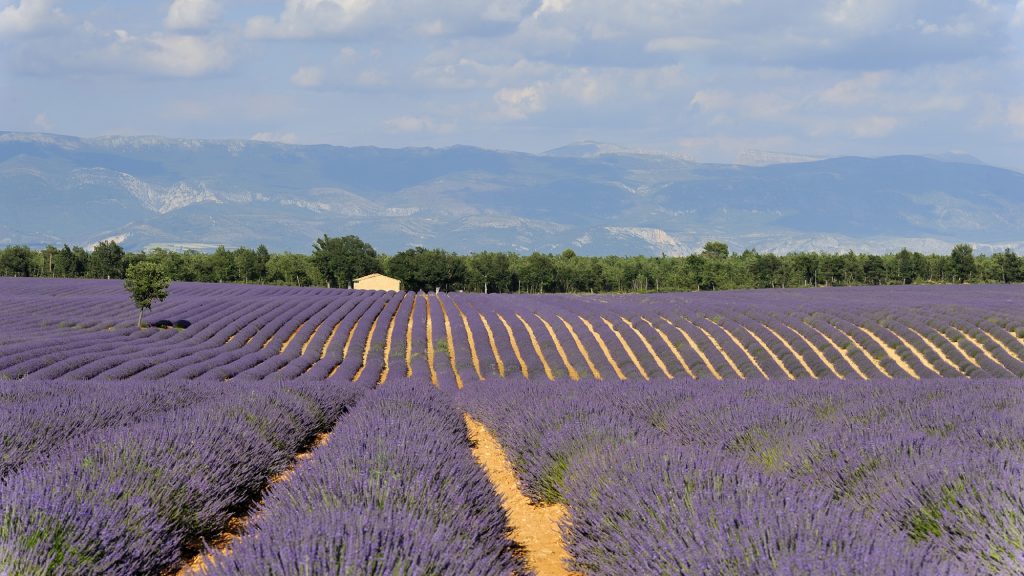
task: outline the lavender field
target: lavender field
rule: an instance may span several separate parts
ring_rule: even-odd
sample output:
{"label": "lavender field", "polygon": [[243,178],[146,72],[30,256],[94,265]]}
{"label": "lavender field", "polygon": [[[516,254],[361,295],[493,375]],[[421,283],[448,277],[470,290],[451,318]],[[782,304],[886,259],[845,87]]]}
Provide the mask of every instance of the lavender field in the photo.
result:
{"label": "lavender field", "polygon": [[475,456],[463,415],[477,419],[499,442],[523,493],[537,506],[561,506],[565,570],[585,574],[1022,574],[1024,566],[1024,290],[1014,286],[909,286],[637,295],[509,295],[394,293],[226,284],[171,284],[169,298],[146,314],[152,327],[137,329],[133,306],[119,281],[0,279],[0,574],[526,574],[535,570],[508,526],[508,511]]}

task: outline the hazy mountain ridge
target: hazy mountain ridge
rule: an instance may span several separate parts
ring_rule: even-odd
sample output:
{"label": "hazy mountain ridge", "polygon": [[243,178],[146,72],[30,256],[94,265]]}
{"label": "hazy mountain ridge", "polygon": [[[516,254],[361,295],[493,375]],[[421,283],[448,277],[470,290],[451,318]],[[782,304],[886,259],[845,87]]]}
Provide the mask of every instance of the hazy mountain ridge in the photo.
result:
{"label": "hazy mountain ridge", "polygon": [[[389,253],[417,244],[466,252],[483,250],[556,251],[571,247],[585,254],[684,254],[698,249],[709,238],[724,240],[735,249],[892,251],[904,245],[925,251],[946,251],[953,242],[970,241],[983,249],[1024,246],[1024,174],[980,164],[966,155],[937,158],[898,156],[871,159],[853,157],[794,162],[795,154],[763,166],[703,164],[672,156],[639,152],[593,142],[574,144],[539,155],[456,146],[444,149],[307,146],[236,140],[219,141],[117,136],[87,139],[45,134],[0,133],[0,243],[62,243],[88,245],[105,238],[122,237],[131,250],[155,245],[201,247],[267,244],[271,249],[308,252],[316,236],[355,233]],[[771,154],[751,158],[769,162]]]}

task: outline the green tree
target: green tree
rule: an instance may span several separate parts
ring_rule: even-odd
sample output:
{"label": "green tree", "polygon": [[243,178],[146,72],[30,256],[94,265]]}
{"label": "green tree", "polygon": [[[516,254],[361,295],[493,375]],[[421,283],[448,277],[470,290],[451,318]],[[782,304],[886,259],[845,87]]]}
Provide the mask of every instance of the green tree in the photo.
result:
{"label": "green tree", "polygon": [[513,283],[512,263],[512,257],[509,253],[501,252],[482,252],[470,255],[467,259],[467,279],[484,292],[509,292]]}
{"label": "green tree", "polygon": [[973,254],[973,249],[970,244],[962,243],[954,246],[950,256],[950,270],[954,281],[962,283],[967,282],[976,271],[976,266]]}
{"label": "green tree", "polygon": [[161,301],[167,297],[170,280],[164,273],[159,264],[152,262],[139,262],[131,265],[126,271],[124,284],[137,308],[139,308],[138,327],[142,327],[143,314],[146,309],[150,309],[154,300]]}
{"label": "green tree", "polygon": [[327,282],[328,287],[349,287],[354,279],[369,274],[381,271],[376,252],[371,245],[352,235],[341,237],[328,237],[326,234],[315,242],[312,257],[313,263]]}
{"label": "green tree", "polygon": [[701,255],[707,259],[716,260],[725,260],[729,255],[729,249],[727,244],[719,241],[710,241],[705,243]]}
{"label": "green tree", "polygon": [[125,273],[125,253],[122,247],[113,241],[103,241],[95,246],[89,259],[89,276],[93,278],[123,278]]}
{"label": "green tree", "polygon": [[32,269],[33,253],[29,247],[21,245],[16,245],[7,247],[0,252],[0,275],[11,276],[20,276],[27,277],[31,275]]}

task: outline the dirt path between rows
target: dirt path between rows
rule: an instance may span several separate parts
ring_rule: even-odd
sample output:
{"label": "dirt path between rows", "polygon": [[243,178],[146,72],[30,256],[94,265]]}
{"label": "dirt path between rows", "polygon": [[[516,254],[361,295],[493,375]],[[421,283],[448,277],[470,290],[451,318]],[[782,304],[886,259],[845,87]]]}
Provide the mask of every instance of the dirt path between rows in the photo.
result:
{"label": "dirt path between rows", "polygon": [[457,389],[463,389],[463,382],[457,366],[455,345],[453,335],[450,319],[441,296],[437,294],[436,298],[441,311],[446,336],[447,350],[452,371],[456,382]]}
{"label": "dirt path between rows", "polygon": [[522,546],[528,566],[538,576],[558,576],[571,574],[565,564],[570,558],[561,536],[559,522],[567,515],[565,505],[533,505],[520,490],[513,470],[501,446],[484,426],[466,413],[465,418],[470,440],[474,445],[473,453],[502,500],[503,507],[506,511],[513,541]]}
{"label": "dirt path between rows", "polygon": [[712,364],[696,342],[687,332],[680,327],[676,325],[670,320],[664,316],[659,316],[663,321],[677,330],[683,337],[691,348],[698,356],[713,376],[718,380],[722,380],[722,377],[713,364]]}
{"label": "dirt path between rows", "polygon": [[532,346],[540,361],[543,369],[549,381],[553,381],[555,378],[552,370],[542,350],[538,340],[532,328],[526,320],[521,315],[517,313],[516,318],[521,322],[527,333]]}
{"label": "dirt path between rows", "polygon": [[551,324],[538,314],[534,314],[546,329],[553,342],[557,352],[561,359],[569,375],[572,380],[579,380],[579,375],[577,371],[570,361]]}
{"label": "dirt path between rows", "polygon": [[[738,376],[743,379],[748,378],[740,369],[717,339],[707,330],[703,327],[698,325],[688,318],[685,318],[689,323],[702,332],[705,336],[714,346]],[[751,361],[760,372],[760,367],[751,356]],[[742,350],[742,346],[736,341],[736,345]],[[726,329],[719,327],[724,331]],[[731,337],[728,332],[725,333]],[[767,379],[766,374],[764,379]]]}
{"label": "dirt path between rows", "polygon": [[747,331],[750,336],[762,347],[771,358],[781,369],[786,375],[789,380],[795,380],[794,376],[781,359],[767,344],[762,338],[746,326],[741,325],[742,328]]}
{"label": "dirt path between rows", "polygon": [[505,365],[498,349],[494,335],[489,323],[486,318],[482,313],[477,312],[487,335],[488,341],[499,372],[499,376],[503,378],[505,377]]}
{"label": "dirt path between rows", "polygon": [[779,340],[783,345],[797,360],[806,373],[814,379],[819,379],[801,354],[797,352],[793,346],[780,334],[765,323],[761,323],[762,327]]}
{"label": "dirt path between rows", "polygon": [[875,333],[860,326],[857,326],[858,329],[878,344],[881,349],[902,369],[913,378],[918,380],[921,378],[914,369]]}
{"label": "dirt path between rows", "polygon": [[611,354],[609,349],[600,334],[595,330],[590,322],[581,316],[577,316],[588,330],[597,343],[600,350],[601,350],[609,364],[620,380],[626,380],[626,377],[619,367],[616,361]]}
{"label": "dirt path between rows", "polygon": [[634,365],[640,374],[645,380],[649,380],[648,374],[640,362],[638,358],[623,336],[611,321],[602,316],[601,319],[616,338],[624,350],[627,356]]}
{"label": "dirt path between rows", "polygon": [[521,372],[524,378],[529,378],[529,371],[521,352],[511,327],[504,317],[500,314],[496,313],[497,317],[503,325],[506,331],[514,354],[520,366]]}
{"label": "dirt path between rows", "polygon": [[646,349],[664,375],[669,379],[673,379],[674,377],[670,372],[664,362],[654,349],[648,339],[636,328],[632,322],[623,316],[619,318],[629,327]]}
{"label": "dirt path between rows", "polygon": [[[242,513],[230,519],[226,530],[208,545],[213,551],[199,553],[190,558],[186,558],[183,567],[177,572],[176,576],[188,576],[205,574],[208,568],[214,564],[216,553],[230,554],[231,546],[237,541],[244,536],[247,530],[259,516],[258,512],[262,503],[261,499]],[[316,435],[308,447],[296,455],[291,465],[285,470],[269,479],[267,485],[261,493],[266,494],[276,485],[290,480],[301,463],[311,458],[315,450],[327,444],[330,440],[330,433],[324,432]]]}
{"label": "dirt path between rows", "polygon": [[833,349],[835,349],[860,377],[864,380],[868,380],[868,377],[856,363],[845,349],[837,345],[835,341],[822,331],[805,321],[803,323],[819,334]]}
{"label": "dirt path between rows", "polygon": [[686,362],[684,358],[665,333],[646,318],[642,317],[641,319],[651,327],[659,336],[667,348],[673,355],[685,371],[692,379],[696,379],[696,376]]}
{"label": "dirt path between rows", "polygon": [[460,316],[467,338],[469,346],[472,364],[479,380],[483,381],[485,378],[481,370],[481,365],[476,347],[475,338],[471,327],[467,317],[457,302],[452,299],[451,302]]}
{"label": "dirt path between rows", "polygon": [[[925,345],[929,347],[941,360],[969,379],[971,377],[958,366],[945,352],[921,332],[909,326],[905,326],[905,328],[919,337]],[[950,342],[951,345],[963,354],[956,342]],[[975,361],[964,353],[964,356],[968,361],[977,365]],[[942,334],[937,332],[940,336],[944,338]]]}
{"label": "dirt path between rows", "polygon": [[600,372],[594,363],[580,338],[570,323],[566,319],[561,316],[557,316],[563,324],[572,338],[585,361],[592,374],[595,379],[599,380],[603,379]]}

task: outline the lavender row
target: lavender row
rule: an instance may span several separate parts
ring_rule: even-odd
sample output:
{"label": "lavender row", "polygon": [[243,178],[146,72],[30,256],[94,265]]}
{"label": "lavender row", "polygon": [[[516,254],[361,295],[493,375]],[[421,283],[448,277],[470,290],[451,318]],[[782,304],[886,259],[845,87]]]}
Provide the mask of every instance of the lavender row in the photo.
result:
{"label": "lavender row", "polygon": [[480,384],[459,395],[466,408],[493,430],[509,455],[527,494],[539,501],[568,503],[571,520],[563,530],[578,569],[589,574],[647,573],[754,574],[1012,574],[1023,556],[1024,504],[1019,496],[1024,486],[1024,390],[1019,381],[899,380],[875,384],[824,379],[789,383],[652,381],[641,386],[591,382]]}
{"label": "lavender row", "polygon": [[259,509],[256,529],[233,545],[229,553],[217,553],[207,573],[216,576],[259,574],[526,574],[506,534],[506,519],[498,497],[471,454],[464,420],[442,395],[424,382],[391,383],[366,395],[337,425],[329,443],[315,451],[313,459],[303,464],[291,480],[272,489]]}
{"label": "lavender row", "polygon": [[0,573],[99,575],[158,573],[174,568],[191,547],[222,532],[233,514],[253,500],[274,473],[282,471],[296,451],[317,433],[328,428],[363,391],[358,385],[328,386],[312,381],[286,384],[221,384],[232,391],[190,406],[152,416],[134,424],[102,429],[83,436],[7,477],[0,503]]}

